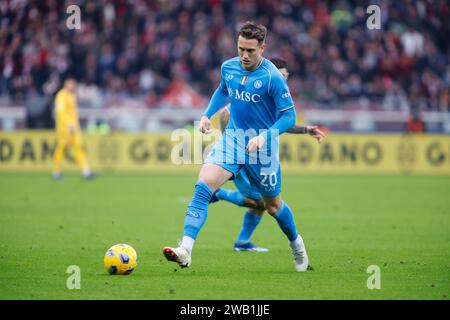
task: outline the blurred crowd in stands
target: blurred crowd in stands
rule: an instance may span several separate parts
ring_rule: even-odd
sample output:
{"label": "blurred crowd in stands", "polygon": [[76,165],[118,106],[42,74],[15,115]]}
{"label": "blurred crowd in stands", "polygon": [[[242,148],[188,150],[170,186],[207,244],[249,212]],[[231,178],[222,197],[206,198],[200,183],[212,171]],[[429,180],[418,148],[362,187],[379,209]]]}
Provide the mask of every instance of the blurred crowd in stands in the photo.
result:
{"label": "blurred crowd in stands", "polygon": [[[52,93],[66,76],[73,76],[81,83],[86,97],[91,97],[91,106],[102,106],[102,96],[141,96],[149,107],[158,106],[167,91],[174,82],[185,84],[207,99],[219,83],[220,66],[223,61],[236,55],[236,32],[244,21],[251,20],[268,26],[266,58],[281,57],[288,61],[291,77],[289,82],[293,96],[300,97],[301,101],[311,101],[324,108],[335,108],[348,101],[364,99],[376,103],[384,110],[450,111],[450,5],[446,0],[338,1],[304,0],[232,0],[69,0],[1,0],[0,5],[0,97],[5,101],[19,104],[28,99]],[[81,30],[69,30],[66,25],[67,7],[77,3],[81,9]],[[371,3],[381,7],[381,30],[369,30],[365,24],[369,14],[365,11]]]}

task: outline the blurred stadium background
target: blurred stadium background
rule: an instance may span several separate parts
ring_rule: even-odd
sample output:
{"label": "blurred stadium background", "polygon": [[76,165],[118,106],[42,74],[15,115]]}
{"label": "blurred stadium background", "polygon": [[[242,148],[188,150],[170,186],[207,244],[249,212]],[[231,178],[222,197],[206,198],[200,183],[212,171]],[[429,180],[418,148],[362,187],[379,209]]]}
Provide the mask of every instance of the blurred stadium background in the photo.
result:
{"label": "blurred stadium background", "polygon": [[[393,155],[384,172],[411,171],[415,163],[425,162],[428,169],[448,172],[450,154],[447,137],[403,139],[399,134],[407,133],[450,134],[450,7],[447,1],[331,1],[289,0],[283,1],[159,0],[39,1],[7,0],[0,3],[0,133],[3,137],[0,150],[4,170],[48,168],[54,146],[51,134],[44,132],[16,135],[17,130],[30,129],[48,130],[54,127],[53,111],[55,94],[66,77],[71,76],[79,80],[78,97],[81,126],[88,134],[86,141],[95,169],[109,167],[112,162],[125,163],[119,157],[135,146],[143,150],[127,153],[145,155],[146,150],[138,140],[129,135],[95,142],[94,134],[108,134],[112,132],[166,134],[177,128],[190,127],[200,116],[219,81],[219,72],[222,61],[236,55],[236,32],[244,21],[253,20],[268,26],[266,58],[280,57],[288,61],[291,76],[289,83],[297,108],[299,123],[318,124],[331,133],[328,143],[319,150],[308,138],[303,144],[285,148],[286,159],[295,158],[306,169],[322,158],[332,160],[340,157],[349,162],[347,169],[352,170],[355,162],[376,162],[385,155]],[[366,25],[369,14],[365,11],[370,4],[380,5],[381,13],[381,30],[369,30]],[[69,30],[66,24],[69,15],[65,10],[74,3],[81,8],[81,29]],[[153,135],[146,135],[154,154],[163,154],[156,158],[168,160],[168,141],[155,140]],[[357,142],[343,135],[344,142],[334,142],[339,133],[364,133],[367,137]],[[34,152],[29,158],[41,158],[43,163],[19,164],[21,159]],[[367,134],[395,134],[394,139],[377,136],[374,147]],[[334,169],[339,171],[343,166],[335,165]]]}
{"label": "blurred stadium background", "polygon": [[[0,35],[0,109],[2,130],[52,128],[52,97],[66,75],[74,76],[80,83],[78,99],[84,128],[104,120],[113,130],[157,132],[174,129],[197,120],[218,82],[220,66],[225,59],[236,55],[236,31],[245,20],[254,20],[267,26],[269,31],[265,57],[281,57],[288,61],[291,75],[290,86],[298,108],[307,123],[322,123],[334,132],[404,132],[410,115],[419,116],[424,122],[426,132],[450,133],[450,77],[450,7],[447,1],[333,1],[289,0],[284,1],[158,0],[41,1],[5,0],[0,5],[1,30]],[[381,30],[368,30],[366,9],[372,3],[381,7]],[[66,8],[74,3],[81,8],[81,30],[68,30]]]}

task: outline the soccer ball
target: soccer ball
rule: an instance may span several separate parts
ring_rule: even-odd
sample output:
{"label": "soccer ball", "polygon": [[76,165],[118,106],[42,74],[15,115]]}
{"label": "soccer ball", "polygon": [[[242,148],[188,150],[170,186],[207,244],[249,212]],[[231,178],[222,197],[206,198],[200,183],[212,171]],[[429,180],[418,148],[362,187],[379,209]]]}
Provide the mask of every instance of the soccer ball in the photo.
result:
{"label": "soccer ball", "polygon": [[138,261],[138,257],[136,251],[130,246],[126,244],[117,244],[108,249],[104,257],[104,265],[108,273],[113,274],[120,274],[127,275],[131,273],[136,268]]}

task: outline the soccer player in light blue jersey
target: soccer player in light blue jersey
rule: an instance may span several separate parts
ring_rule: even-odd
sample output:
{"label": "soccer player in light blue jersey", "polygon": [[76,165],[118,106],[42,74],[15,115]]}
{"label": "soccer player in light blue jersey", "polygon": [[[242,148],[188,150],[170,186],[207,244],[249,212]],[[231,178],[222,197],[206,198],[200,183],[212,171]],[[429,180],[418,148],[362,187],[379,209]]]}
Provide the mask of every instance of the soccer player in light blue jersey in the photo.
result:
{"label": "soccer player in light blue jersey", "polygon": [[[229,202],[239,206],[248,208],[244,215],[243,224],[237,239],[234,244],[234,251],[268,252],[268,248],[259,247],[249,240],[258,225],[265,210],[263,197],[256,187],[252,186],[249,179],[244,170],[240,170],[233,180],[237,190],[231,190],[220,188],[212,196],[211,203],[221,200]],[[326,135],[316,126],[306,126],[296,125],[287,130],[287,133],[300,134],[308,134],[315,138],[320,144]],[[278,69],[287,81],[289,77],[289,73],[286,61],[278,58],[274,58],[270,60]],[[220,122],[221,130],[224,131],[228,124],[230,113],[230,103],[220,111]]]}
{"label": "soccer player in light blue jersey", "polygon": [[263,197],[265,208],[276,221],[288,240],[294,259],[295,270],[299,272],[307,271],[308,257],[304,242],[297,230],[291,208],[281,199],[281,171],[277,143],[279,135],[284,133],[295,124],[296,114],[293,101],[286,81],[273,63],[263,57],[267,29],[263,26],[248,22],[240,29],[237,44],[239,56],[225,61],[221,67],[221,81],[200,121],[199,130],[206,134],[211,132],[211,117],[223,107],[229,98],[231,104],[229,124],[223,135],[215,144],[200,171],[192,199],[188,206],[185,217],[183,238],[178,248],[166,247],[162,251],[167,260],[178,263],[182,267],[189,267],[191,263],[192,250],[197,237],[207,218],[209,204],[214,192],[227,181],[237,175],[240,170],[244,170],[252,185],[256,186]]}

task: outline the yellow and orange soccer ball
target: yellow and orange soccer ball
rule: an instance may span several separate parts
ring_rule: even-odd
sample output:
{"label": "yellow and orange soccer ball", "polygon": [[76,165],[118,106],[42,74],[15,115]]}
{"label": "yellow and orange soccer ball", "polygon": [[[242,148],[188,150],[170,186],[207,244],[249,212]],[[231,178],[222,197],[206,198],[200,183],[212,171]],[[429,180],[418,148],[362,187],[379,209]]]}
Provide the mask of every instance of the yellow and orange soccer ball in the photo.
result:
{"label": "yellow and orange soccer ball", "polygon": [[126,244],[117,244],[108,249],[104,257],[104,265],[108,273],[112,274],[116,274],[127,275],[132,273],[137,266],[138,262],[138,257],[136,251],[130,246]]}

